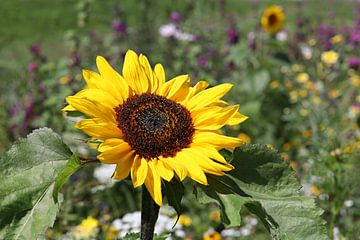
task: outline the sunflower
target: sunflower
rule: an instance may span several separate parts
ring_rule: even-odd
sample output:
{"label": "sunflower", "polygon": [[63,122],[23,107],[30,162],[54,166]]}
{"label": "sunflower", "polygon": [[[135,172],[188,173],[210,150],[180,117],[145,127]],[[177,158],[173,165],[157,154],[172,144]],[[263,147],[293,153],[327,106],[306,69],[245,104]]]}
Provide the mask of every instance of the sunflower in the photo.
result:
{"label": "sunflower", "polygon": [[219,129],[226,125],[237,125],[248,118],[238,112],[239,105],[228,106],[227,102],[220,99],[231,89],[232,84],[223,84],[210,88],[205,81],[200,81],[194,86],[190,87],[190,79],[188,75],[180,75],[166,82],[164,69],[160,63],[152,69],[147,58],[143,54],[137,55],[133,50],[128,50],[125,57],[122,75],[115,71],[103,57],[98,56],[96,62],[99,73],[88,70],[83,70],[83,76],[86,82],[86,87],[74,95],[66,98],[68,105],[62,110],[67,111],[80,111],[89,118],[78,121],[76,127],[93,138],[101,142],[98,147],[99,154],[97,158],[103,163],[117,165],[113,175],[114,179],[122,180],[130,175],[134,188],[144,185],[156,203],[161,207],[162,203],[161,181],[171,181],[174,176],[181,181],[188,177],[201,184],[207,185],[206,173],[217,175],[221,175],[234,168],[219,154],[218,150],[225,148],[233,149],[242,143],[240,139],[222,135]]}
{"label": "sunflower", "polygon": [[274,5],[276,6],[270,6],[265,9],[261,18],[261,24],[264,30],[270,33],[275,33],[279,31],[283,26],[285,18],[285,15],[282,6],[278,6]]}

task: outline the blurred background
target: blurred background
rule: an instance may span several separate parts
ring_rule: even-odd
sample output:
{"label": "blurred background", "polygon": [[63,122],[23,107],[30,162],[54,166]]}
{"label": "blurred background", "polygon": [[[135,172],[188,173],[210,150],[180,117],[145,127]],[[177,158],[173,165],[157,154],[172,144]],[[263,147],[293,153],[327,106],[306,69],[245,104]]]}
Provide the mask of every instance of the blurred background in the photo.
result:
{"label": "blurred background", "polygon": [[[277,149],[295,171],[303,186],[301,193],[314,196],[323,209],[330,236],[334,239],[357,239],[360,234],[360,161],[359,157],[360,143],[360,1],[340,0],[277,1],[237,0],[162,1],[68,0],[57,1],[35,0],[1,0],[0,8],[0,153],[5,152],[14,140],[25,136],[35,128],[47,126],[59,133],[76,152],[83,156],[97,154],[81,140],[88,138],[73,127],[76,116],[64,116],[60,109],[65,105],[65,97],[74,93],[84,86],[81,68],[95,70],[95,59],[98,54],[106,57],[115,69],[121,72],[124,55],[128,48],[146,54],[153,66],[159,62],[164,65],[168,79],[181,74],[190,74],[193,84],[200,80],[206,80],[212,85],[228,82],[235,86],[227,97],[228,102],[241,103],[240,112],[250,117],[241,127],[223,129],[227,134],[241,138],[246,142],[266,144]],[[110,182],[113,166],[96,165],[83,169],[74,175],[64,189],[65,201],[54,227],[46,232],[48,239],[113,239],[139,229],[139,193],[127,182]],[[220,222],[219,210],[214,206],[201,206],[191,194],[191,182],[186,182],[186,195],[183,201],[184,213],[173,230],[177,215],[171,208],[163,207],[156,232],[177,239],[269,239],[267,232],[250,213],[243,212],[243,223],[239,228],[227,229]]]}

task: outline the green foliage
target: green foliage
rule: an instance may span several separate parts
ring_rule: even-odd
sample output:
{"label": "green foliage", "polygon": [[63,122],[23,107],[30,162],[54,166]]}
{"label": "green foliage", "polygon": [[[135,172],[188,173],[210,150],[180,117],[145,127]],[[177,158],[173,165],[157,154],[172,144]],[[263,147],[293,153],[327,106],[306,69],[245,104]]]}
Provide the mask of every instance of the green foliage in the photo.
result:
{"label": "green foliage", "polygon": [[28,135],[26,139],[21,139],[15,143],[12,147],[1,159],[0,177],[1,181],[0,190],[0,239],[35,239],[49,227],[53,225],[57,213],[59,209],[59,205],[54,202],[52,195],[54,189],[58,189],[59,185],[56,180],[58,173],[64,171],[64,168],[71,157],[72,153],[62,141],[60,137],[48,128],[43,128],[35,131]]}
{"label": "green foliage", "polygon": [[198,193],[199,200],[206,203],[211,202],[217,203],[221,207],[222,218],[227,225],[232,226],[240,225],[240,210],[243,205],[251,212],[259,217],[271,234],[274,239],[328,239],[324,223],[325,223],[321,218],[322,210],[316,207],[313,199],[309,197],[299,195],[300,186],[289,166],[275,151],[260,145],[245,145],[234,150],[232,164],[236,168],[224,176],[208,176],[209,180],[209,186],[200,186]]}
{"label": "green foliage", "polygon": [[60,171],[55,180],[55,184],[53,192],[53,197],[56,204],[58,201],[58,193],[61,188],[63,185],[74,172],[81,168],[82,165],[80,160],[79,159],[76,155],[72,155],[72,156],[70,159],[66,164],[64,168]]}
{"label": "green foliage", "polygon": [[169,182],[165,182],[164,180],[164,184],[165,188],[164,189],[165,195],[168,201],[168,204],[173,207],[178,215],[179,217],[182,213],[181,200],[184,194],[184,187],[182,183],[180,181],[176,180],[173,180]]}

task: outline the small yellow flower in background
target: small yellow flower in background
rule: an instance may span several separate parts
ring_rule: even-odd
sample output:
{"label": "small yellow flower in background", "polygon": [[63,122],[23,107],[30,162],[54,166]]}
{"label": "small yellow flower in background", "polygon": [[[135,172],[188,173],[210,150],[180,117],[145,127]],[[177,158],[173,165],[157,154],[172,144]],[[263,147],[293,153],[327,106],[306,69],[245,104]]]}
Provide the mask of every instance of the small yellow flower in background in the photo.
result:
{"label": "small yellow flower in background", "polygon": [[72,234],[75,239],[88,239],[95,236],[98,231],[99,223],[100,222],[96,219],[90,216],[85,219],[78,225],[73,229]]}
{"label": "small yellow flower in background", "polygon": [[294,103],[295,102],[297,102],[298,98],[298,92],[296,90],[292,90],[293,91],[290,91],[289,95],[290,97],[290,101]]}
{"label": "small yellow flower in background", "polygon": [[306,109],[302,108],[301,110],[300,108],[299,114],[300,112],[300,116],[305,117],[309,115],[309,111]]}
{"label": "small yellow flower in background", "polygon": [[343,38],[344,37],[340,34],[338,34],[334,36],[330,39],[330,42],[333,44],[337,44],[341,42],[342,42]]}
{"label": "small yellow flower in background", "polygon": [[308,129],[310,130],[303,130],[301,133],[303,137],[308,138],[312,136],[312,130]]}
{"label": "small yellow flower in background", "polygon": [[290,148],[294,145],[290,142],[285,142],[287,143],[284,143],[282,147],[287,150],[292,149]]}
{"label": "small yellow flower in background", "polygon": [[310,188],[310,193],[311,191],[312,195],[317,196],[319,196],[321,193],[320,189],[318,187],[314,185],[313,184]]}
{"label": "small yellow flower in background", "polygon": [[280,155],[285,161],[288,161],[289,159],[289,154],[285,152],[281,152]]}
{"label": "small yellow flower in background", "polygon": [[80,74],[76,74],[75,79],[77,81],[81,81],[82,79],[82,75]]}
{"label": "small yellow flower in background", "polygon": [[67,75],[64,76],[59,79],[59,83],[62,85],[64,85],[68,84],[71,80],[71,78]]}
{"label": "small yellow flower in background", "polygon": [[303,65],[299,64],[293,64],[291,67],[292,71],[295,72],[303,72],[305,68]]}
{"label": "small yellow flower in background", "polygon": [[317,42],[318,41],[314,38],[310,38],[308,41],[308,43],[310,46],[314,46]]}
{"label": "small yellow flower in background", "polygon": [[274,150],[275,149],[273,145],[271,144],[265,144],[270,150]]}
{"label": "small yellow flower in background", "polygon": [[308,81],[309,80],[309,76],[308,74],[303,72],[304,73],[299,73],[296,78],[297,82],[302,83],[304,83]]}
{"label": "small yellow flower in background", "polygon": [[305,89],[300,89],[299,94],[302,98],[304,98],[308,96],[308,91]]}
{"label": "small yellow flower in background", "polygon": [[192,219],[188,216],[184,214],[181,214],[178,220],[178,223],[184,226],[190,226],[192,223]]}
{"label": "small yellow flower in background", "polygon": [[293,85],[290,81],[286,81],[285,86],[289,89],[293,89]]}
{"label": "small yellow flower in background", "polygon": [[360,87],[360,76],[356,75],[354,75],[350,77],[350,82],[352,86],[356,87]]}
{"label": "small yellow flower in background", "polygon": [[218,210],[212,210],[209,214],[209,216],[210,220],[218,222],[220,221],[220,211]]}
{"label": "small yellow flower in background", "polygon": [[274,6],[267,7],[264,11],[262,16],[261,19],[261,25],[264,30],[270,33],[275,33],[282,29],[283,25],[284,25],[285,15],[283,8],[279,6],[274,5]]}
{"label": "small yellow flower in background", "polygon": [[251,143],[251,137],[248,135],[244,133],[240,133],[238,136],[239,140],[240,138],[243,144],[250,143]]}
{"label": "small yellow flower in background", "polygon": [[329,98],[334,99],[335,99],[340,96],[340,91],[338,90],[330,90],[328,93]]}
{"label": "small yellow flower in background", "polygon": [[338,54],[334,51],[326,51],[321,54],[321,58],[322,62],[326,63],[324,64],[332,65],[336,63],[338,59]]}
{"label": "small yellow flower in background", "polygon": [[221,233],[219,233],[215,231],[213,232],[208,232],[204,233],[203,238],[203,240],[221,240],[222,238],[220,234]]}
{"label": "small yellow flower in background", "polygon": [[242,143],[241,139],[222,135],[219,131],[222,127],[237,125],[248,118],[238,112],[239,105],[231,105],[220,99],[232,88],[231,84],[222,84],[209,89],[206,81],[199,81],[194,87],[190,87],[190,79],[188,75],[182,75],[167,81],[164,69],[161,64],[157,64],[152,68],[147,58],[143,54],[138,55],[133,50],[127,50],[124,61],[122,75],[115,71],[105,58],[98,56],[96,62],[99,73],[88,70],[83,70],[83,76],[87,85],[84,89],[74,95],[66,98],[68,105],[62,111],[80,111],[89,117],[78,122],[75,126],[85,133],[101,143],[97,148],[100,153],[97,157],[103,164],[117,164],[113,178],[121,181],[130,175],[134,188],[144,185],[156,203],[162,206],[162,196],[161,185],[162,179],[169,181],[175,177],[181,181],[188,177],[201,184],[208,185],[205,173],[222,176],[233,168],[217,150],[225,148],[233,149]]}
{"label": "small yellow flower in background", "polygon": [[290,160],[290,166],[294,171],[298,171],[299,169],[299,165],[296,161],[292,160]]}
{"label": "small yellow flower in background", "polygon": [[273,80],[272,82],[271,80],[270,87],[273,89],[275,89],[279,87],[280,85],[279,81],[277,80]]}
{"label": "small yellow flower in background", "polygon": [[119,233],[115,228],[114,226],[104,225],[102,226],[102,230],[105,234],[106,232],[106,240],[113,240],[117,239],[118,233]]}
{"label": "small yellow flower in background", "polygon": [[318,96],[313,96],[311,99],[312,103],[315,105],[319,105],[321,102],[321,98]]}

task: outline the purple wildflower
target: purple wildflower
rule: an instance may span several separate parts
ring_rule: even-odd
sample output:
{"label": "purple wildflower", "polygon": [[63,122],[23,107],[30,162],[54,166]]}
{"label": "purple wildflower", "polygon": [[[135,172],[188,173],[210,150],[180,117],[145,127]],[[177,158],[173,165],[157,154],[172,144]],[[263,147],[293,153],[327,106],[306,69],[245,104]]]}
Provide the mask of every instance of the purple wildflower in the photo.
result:
{"label": "purple wildflower", "polygon": [[32,44],[30,47],[30,50],[34,55],[39,56],[40,56],[41,52],[41,50],[40,45],[36,44]]}
{"label": "purple wildflower", "polygon": [[183,20],[183,17],[179,12],[173,11],[170,16],[170,20],[175,23],[177,23]]}
{"label": "purple wildflower", "polygon": [[198,63],[200,67],[206,68],[208,66],[208,62],[206,56],[204,55],[200,55],[199,60],[198,58]]}
{"label": "purple wildflower", "polygon": [[358,69],[360,65],[360,58],[353,56],[349,58],[348,61],[348,66],[353,69]]}
{"label": "purple wildflower", "polygon": [[126,34],[127,32],[127,27],[126,23],[123,22],[118,19],[115,19],[112,23],[112,27],[116,32]]}
{"label": "purple wildflower", "polygon": [[80,66],[81,60],[81,58],[79,54],[78,53],[74,53],[73,55],[72,53],[71,60],[71,65],[74,66]]}
{"label": "purple wildflower", "polygon": [[237,43],[238,43],[239,39],[239,35],[237,30],[234,26],[230,26],[227,31],[227,38],[228,44],[233,45]]}
{"label": "purple wildflower", "polygon": [[37,63],[33,62],[31,63],[27,66],[27,70],[30,72],[35,72],[36,71],[38,67]]}

